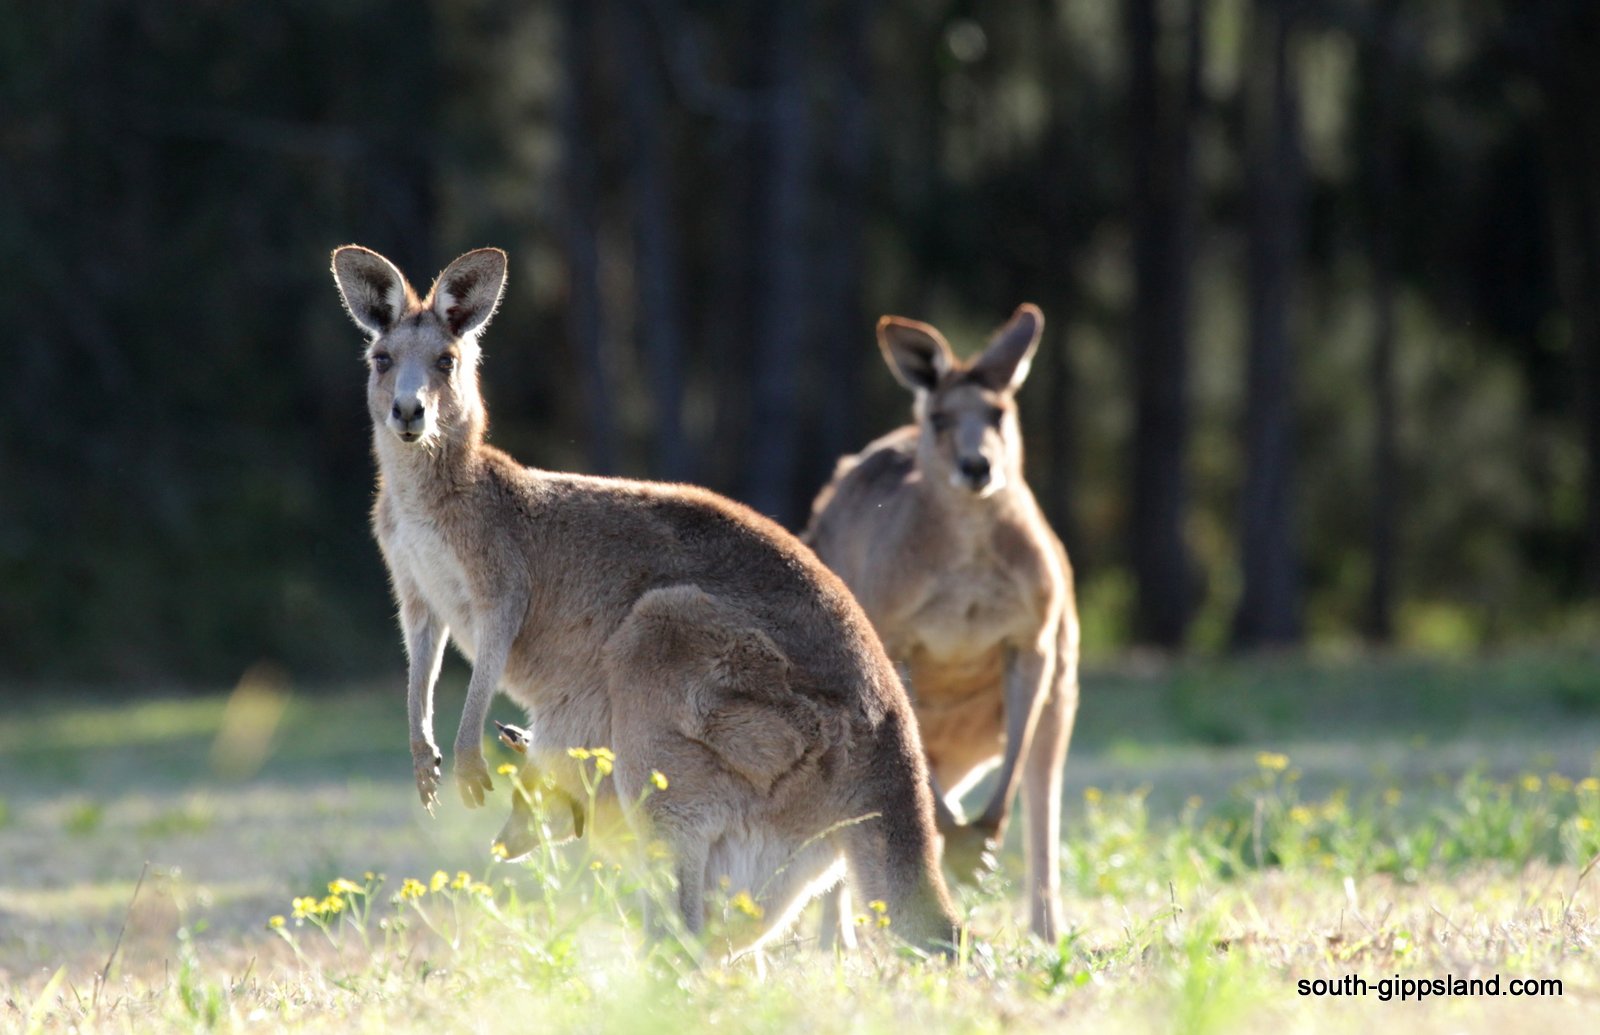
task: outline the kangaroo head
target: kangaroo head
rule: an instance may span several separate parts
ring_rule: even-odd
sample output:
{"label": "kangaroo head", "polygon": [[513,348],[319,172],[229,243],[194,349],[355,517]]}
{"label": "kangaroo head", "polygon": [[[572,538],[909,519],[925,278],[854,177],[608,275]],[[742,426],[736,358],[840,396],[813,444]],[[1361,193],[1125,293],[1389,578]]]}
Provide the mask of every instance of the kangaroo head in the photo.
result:
{"label": "kangaroo head", "polygon": [[371,336],[366,352],[369,369],[368,406],[375,428],[389,432],[401,443],[428,443],[440,436],[471,435],[483,427],[483,408],[477,382],[478,335],[494,313],[504,288],[507,263],[505,252],[494,248],[475,249],[459,257],[440,273],[427,295],[420,299],[400,271],[383,256],[354,244],[334,250],[332,264],[335,281],[353,321]]}
{"label": "kangaroo head", "polygon": [[916,394],[915,415],[921,428],[920,461],[928,477],[980,498],[991,496],[1022,475],[1022,446],[1014,395],[1026,377],[1042,331],[1043,315],[1035,305],[1025,303],[995,332],[984,351],[969,361],[958,360],[940,332],[929,324],[887,315],[878,321],[878,337],[886,362],[897,379]]}

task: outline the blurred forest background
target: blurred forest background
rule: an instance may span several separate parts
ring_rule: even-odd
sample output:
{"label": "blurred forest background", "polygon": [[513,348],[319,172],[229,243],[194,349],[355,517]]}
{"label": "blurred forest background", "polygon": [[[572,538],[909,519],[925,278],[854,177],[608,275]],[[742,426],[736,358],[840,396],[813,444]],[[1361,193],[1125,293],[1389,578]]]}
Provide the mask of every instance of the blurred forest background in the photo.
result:
{"label": "blurred forest background", "polygon": [[507,301],[485,340],[485,380],[496,443],[542,467],[700,481],[797,527],[836,459],[904,420],[910,403],[881,366],[871,328],[885,311],[930,320],[968,351],[1025,299],[1043,306],[1049,326],[1023,402],[1031,483],[1074,556],[1091,658],[1142,645],[1204,653],[1282,646],[1453,649],[1600,636],[1600,5],[1590,0],[571,0],[76,1],[32,4],[0,2],[0,307],[10,327],[0,399],[0,676],[86,680],[222,679],[264,659],[308,679],[396,669],[402,661],[380,560],[365,523],[373,485],[359,335],[342,312],[327,268],[330,248],[353,240],[388,254],[421,286],[460,250],[495,243],[513,258]]}

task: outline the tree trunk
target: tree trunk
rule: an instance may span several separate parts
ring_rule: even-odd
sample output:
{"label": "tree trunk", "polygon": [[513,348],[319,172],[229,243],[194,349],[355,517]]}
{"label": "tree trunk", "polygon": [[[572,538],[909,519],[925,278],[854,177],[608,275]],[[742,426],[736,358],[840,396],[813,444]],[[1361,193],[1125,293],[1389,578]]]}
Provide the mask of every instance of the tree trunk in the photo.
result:
{"label": "tree trunk", "polygon": [[1383,0],[1376,16],[1366,79],[1371,98],[1369,115],[1370,135],[1366,159],[1370,210],[1368,223],[1374,327],[1370,375],[1374,404],[1371,540],[1371,580],[1364,626],[1367,637],[1373,644],[1388,644],[1393,636],[1398,511],[1397,406],[1394,379],[1395,325],[1395,251],[1392,212],[1398,195],[1395,162],[1396,21],[1400,0]]}
{"label": "tree trunk", "polygon": [[638,300],[636,332],[650,377],[655,421],[654,476],[679,482],[693,477],[683,423],[683,385],[684,365],[678,277],[679,250],[674,231],[674,210],[664,138],[661,69],[646,13],[640,3],[620,4],[618,38],[626,71],[625,94],[632,146],[628,154],[634,237],[634,278]]}
{"label": "tree trunk", "polygon": [[768,110],[758,132],[758,166],[762,184],[758,236],[752,256],[758,267],[755,361],[753,392],[756,419],[746,482],[746,500],[756,509],[789,526],[799,516],[797,467],[799,441],[801,357],[807,343],[806,223],[809,213],[810,132],[806,72],[807,29],[806,6],[798,0],[772,0],[760,14],[758,45],[762,54]]}
{"label": "tree trunk", "polygon": [[1248,233],[1248,333],[1244,435],[1245,467],[1239,535],[1243,587],[1233,626],[1233,645],[1245,649],[1296,644],[1302,636],[1302,580],[1294,526],[1293,485],[1294,468],[1292,302],[1301,244],[1304,168],[1299,143],[1299,111],[1289,52],[1292,29],[1288,0],[1255,0],[1245,76]]}
{"label": "tree trunk", "polygon": [[1156,0],[1129,0],[1125,22],[1129,59],[1129,108],[1134,272],[1136,288],[1131,324],[1136,403],[1132,497],[1132,563],[1136,584],[1135,636],[1141,641],[1170,649],[1182,646],[1192,609],[1192,577],[1182,529],[1187,508],[1188,358],[1194,227],[1197,199],[1191,156],[1192,123],[1199,110],[1203,27],[1202,0],[1190,0],[1184,67],[1176,72],[1162,68],[1163,43]]}
{"label": "tree trunk", "polygon": [[811,490],[819,488],[830,474],[836,457],[863,447],[861,373],[876,359],[872,344],[872,324],[864,311],[863,290],[868,177],[872,142],[872,74],[870,45],[877,0],[847,0],[836,27],[837,53],[831,143],[828,152],[828,189],[821,199],[827,216],[817,221],[825,237],[815,268],[817,272],[818,347],[823,360],[817,395],[817,466],[810,468]]}
{"label": "tree trunk", "polygon": [[567,87],[560,106],[559,119],[563,152],[562,179],[564,202],[563,236],[567,263],[567,322],[570,340],[579,364],[588,421],[590,470],[600,475],[615,471],[617,460],[616,429],[611,371],[602,316],[599,256],[598,163],[594,152],[595,100],[591,74],[597,39],[597,15],[591,0],[565,0],[562,7],[563,53]]}
{"label": "tree trunk", "polygon": [[1584,0],[1570,0],[1545,8],[1536,66],[1546,100],[1544,134],[1551,190],[1552,242],[1557,288],[1568,327],[1582,444],[1586,460],[1585,503],[1581,535],[1584,588],[1591,593],[1600,592],[1600,44],[1600,10]]}

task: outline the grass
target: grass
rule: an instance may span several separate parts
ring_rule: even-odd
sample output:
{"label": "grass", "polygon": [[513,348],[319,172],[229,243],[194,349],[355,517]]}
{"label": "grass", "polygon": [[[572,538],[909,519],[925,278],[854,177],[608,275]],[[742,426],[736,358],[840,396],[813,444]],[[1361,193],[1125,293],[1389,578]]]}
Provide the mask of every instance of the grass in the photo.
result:
{"label": "grass", "polygon": [[[874,935],[857,955],[835,958],[810,947],[814,916],[759,963],[703,963],[674,936],[645,940],[639,905],[661,889],[659,873],[633,849],[582,841],[520,865],[495,862],[487,849],[507,802],[472,813],[449,801],[430,819],[414,801],[401,695],[394,685],[312,697],[260,672],[223,695],[148,694],[124,703],[16,694],[0,735],[0,1030],[37,1031],[306,1031],[735,1030],[804,1032],[1102,1030],[1582,1030],[1600,1021],[1600,870],[1585,872],[1600,849],[1600,659],[1548,652],[1455,662],[1356,659],[1135,668],[1089,674],[1069,768],[1063,875],[1071,929],[1058,945],[1037,944],[1022,931],[1015,842],[998,873],[960,895],[975,940],[954,964],[924,961]],[[1398,997],[1401,980],[1556,978],[1562,995]],[[1368,996],[1300,996],[1299,981],[1367,980]],[[748,903],[727,888],[721,910],[735,923]],[[459,673],[439,708],[448,717],[459,698]],[[881,916],[863,908],[869,933]]]}

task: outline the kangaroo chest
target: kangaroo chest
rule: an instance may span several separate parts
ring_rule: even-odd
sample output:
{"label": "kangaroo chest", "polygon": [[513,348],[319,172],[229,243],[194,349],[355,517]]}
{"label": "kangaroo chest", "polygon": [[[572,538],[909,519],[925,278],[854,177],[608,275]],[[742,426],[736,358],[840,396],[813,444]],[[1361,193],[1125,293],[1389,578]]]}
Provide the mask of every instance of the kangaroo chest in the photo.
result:
{"label": "kangaroo chest", "polygon": [[432,612],[446,624],[458,645],[470,660],[475,654],[470,585],[457,551],[434,522],[422,516],[408,513],[402,505],[392,508],[392,526],[385,538],[385,551],[398,576],[416,587]]}
{"label": "kangaroo chest", "polygon": [[930,583],[918,606],[905,618],[905,634],[898,638],[933,662],[958,665],[970,659],[986,655],[1008,643],[1025,637],[1028,626],[1034,622],[1031,610],[1015,578],[991,565],[974,564],[946,570]]}

